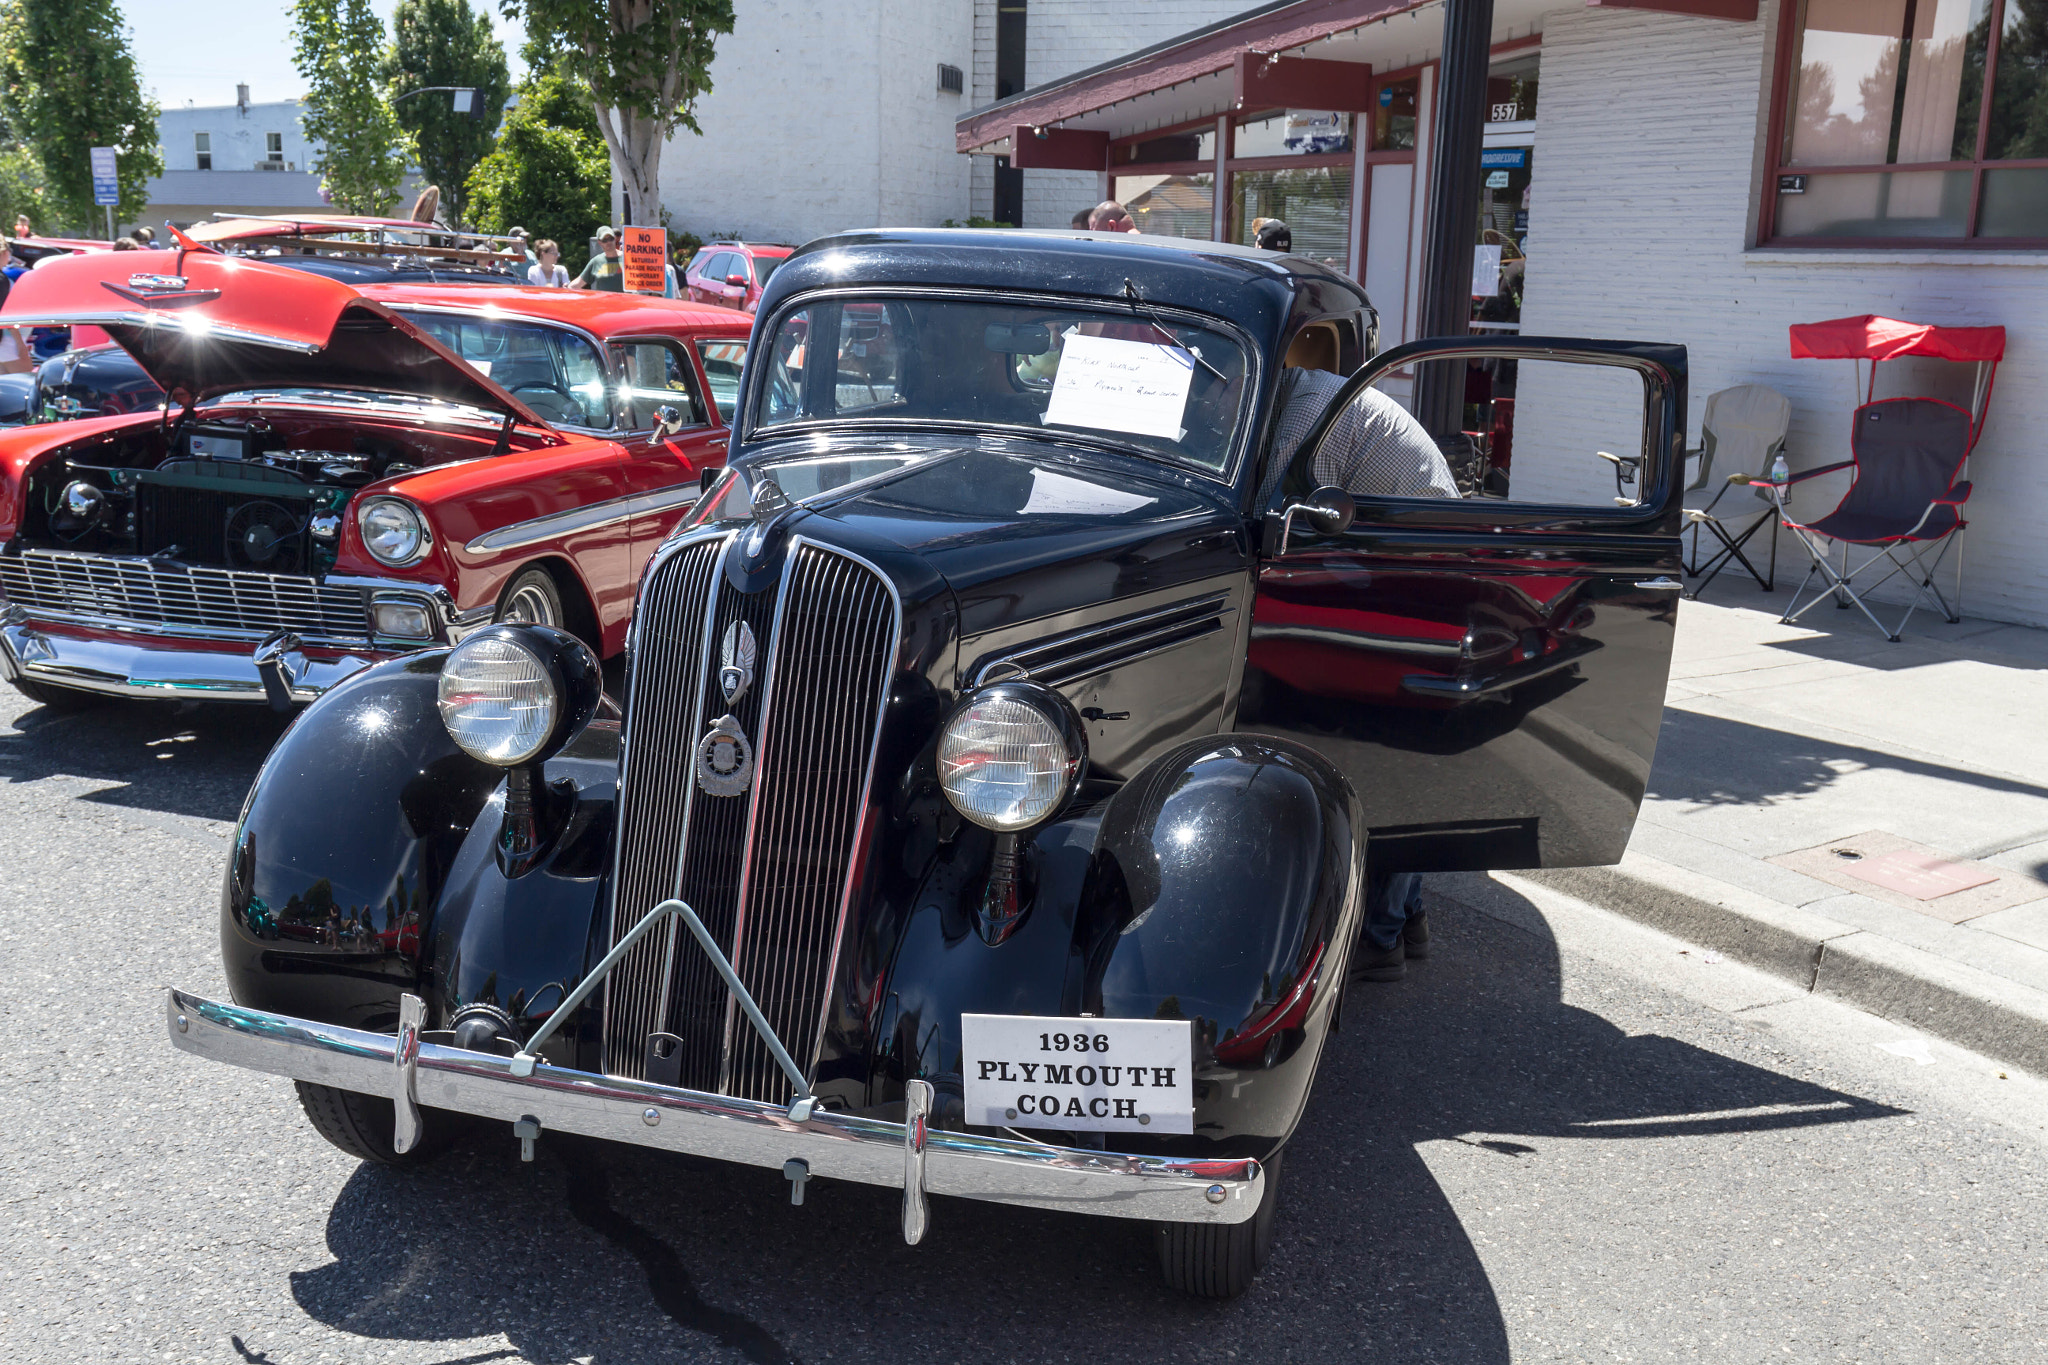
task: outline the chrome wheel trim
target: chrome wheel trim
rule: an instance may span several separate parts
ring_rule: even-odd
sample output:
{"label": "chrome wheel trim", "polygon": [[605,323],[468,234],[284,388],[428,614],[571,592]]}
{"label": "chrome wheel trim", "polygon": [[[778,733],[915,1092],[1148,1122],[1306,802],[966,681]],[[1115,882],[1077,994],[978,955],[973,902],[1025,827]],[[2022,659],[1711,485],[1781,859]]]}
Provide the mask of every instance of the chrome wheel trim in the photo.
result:
{"label": "chrome wheel trim", "polygon": [[554,604],[545,590],[535,584],[519,587],[507,601],[500,615],[501,622],[553,626],[559,626]]}

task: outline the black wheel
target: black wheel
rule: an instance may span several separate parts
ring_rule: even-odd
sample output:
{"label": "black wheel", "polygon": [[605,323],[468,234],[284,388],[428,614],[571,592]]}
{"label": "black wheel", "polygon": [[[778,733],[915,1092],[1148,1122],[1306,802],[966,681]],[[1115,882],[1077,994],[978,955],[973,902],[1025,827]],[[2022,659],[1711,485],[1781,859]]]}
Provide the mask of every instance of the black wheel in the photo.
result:
{"label": "black wheel", "polygon": [[11,683],[15,689],[31,701],[52,710],[63,711],[79,710],[100,704],[105,698],[103,694],[15,678]]}
{"label": "black wheel", "polygon": [[357,1159],[395,1167],[412,1167],[430,1162],[453,1144],[462,1125],[461,1116],[436,1110],[422,1110],[422,1135],[412,1150],[402,1155],[394,1150],[395,1110],[391,1100],[304,1081],[295,1082],[302,1108],[317,1131],[338,1149]]}
{"label": "black wheel", "polygon": [[551,574],[545,568],[529,568],[516,576],[500,598],[495,619],[502,623],[537,624],[566,629],[564,608],[559,588]]}
{"label": "black wheel", "polygon": [[1158,1226],[1157,1243],[1163,1276],[1170,1287],[1199,1298],[1230,1299],[1243,1295],[1267,1260],[1271,1247],[1281,1162],[1278,1156],[1264,1164],[1265,1182],[1261,1205],[1252,1217],[1237,1224],[1163,1223]]}

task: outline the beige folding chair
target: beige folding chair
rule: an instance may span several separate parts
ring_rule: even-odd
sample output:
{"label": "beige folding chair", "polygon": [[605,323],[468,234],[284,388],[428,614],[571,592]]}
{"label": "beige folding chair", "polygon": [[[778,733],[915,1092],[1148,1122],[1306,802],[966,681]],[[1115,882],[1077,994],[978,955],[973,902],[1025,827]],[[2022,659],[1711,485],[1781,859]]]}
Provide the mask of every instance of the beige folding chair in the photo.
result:
{"label": "beige folding chair", "polygon": [[[1792,411],[1790,400],[1769,386],[1752,384],[1727,388],[1709,397],[1702,423],[1703,445],[1686,456],[1699,459],[1698,472],[1687,490],[1688,494],[1708,487],[1717,458],[1729,473],[1704,507],[1686,510],[1686,519],[1694,534],[1688,574],[1700,580],[1688,595],[1696,598],[1731,561],[1739,562],[1766,593],[1774,589],[1777,536],[1771,533],[1769,571],[1761,574],[1744,551],[1754,534],[1775,522],[1777,510],[1769,489],[1751,484],[1751,493],[1764,504],[1752,517],[1745,511],[1715,512],[1722,499],[1738,484],[1750,484],[1752,479],[1770,479],[1773,460],[1783,451]],[[1718,540],[1720,548],[1702,562],[1699,534],[1704,530]]]}

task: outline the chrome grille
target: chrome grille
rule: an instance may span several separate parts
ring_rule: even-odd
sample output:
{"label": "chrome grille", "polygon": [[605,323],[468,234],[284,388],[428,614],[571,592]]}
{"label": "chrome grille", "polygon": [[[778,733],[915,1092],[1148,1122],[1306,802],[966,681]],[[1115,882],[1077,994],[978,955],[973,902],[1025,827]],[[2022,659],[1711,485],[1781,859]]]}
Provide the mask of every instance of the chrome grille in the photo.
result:
{"label": "chrome grille", "polygon": [[[839,553],[802,542],[792,547],[780,587],[749,596],[737,593],[716,569],[723,544],[708,541],[679,552],[659,566],[642,595],[625,738],[620,853],[612,920],[614,940],[671,893],[688,901],[729,956],[777,1033],[801,1063],[815,1057],[871,798],[870,764],[899,629],[895,596],[873,570]],[[768,1101],[787,1098],[788,1084],[688,933],[663,931],[628,956],[607,982],[605,1029],[607,1072],[644,1079],[647,1034],[659,1030],[682,1038],[682,1085]],[[756,781],[740,798],[708,797],[693,781],[695,742],[726,707],[711,660],[729,623],[745,619],[766,645],[759,679],[732,710],[755,745]]]}
{"label": "chrome grille", "polygon": [[0,558],[0,579],[9,600],[25,608],[92,617],[127,624],[257,637],[288,628],[311,640],[367,644],[369,636],[366,595],[358,588],[324,585],[308,577],[187,565],[168,560],[33,549]]}

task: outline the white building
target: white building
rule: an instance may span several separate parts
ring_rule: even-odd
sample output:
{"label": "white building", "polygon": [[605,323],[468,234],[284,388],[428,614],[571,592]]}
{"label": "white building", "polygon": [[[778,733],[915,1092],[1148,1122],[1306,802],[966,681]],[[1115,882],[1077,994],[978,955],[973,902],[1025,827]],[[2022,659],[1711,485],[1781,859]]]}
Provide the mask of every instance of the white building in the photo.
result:
{"label": "white building", "polygon": [[[1790,324],[1875,313],[1922,323],[2006,326],[2007,355],[1971,467],[1965,608],[1973,615],[2048,626],[2048,484],[2035,431],[2048,384],[2048,154],[2031,140],[2048,107],[2034,0],[1495,0],[1480,227],[1527,263],[1518,327],[1526,333],[1684,343],[1691,359],[1687,444],[1698,445],[1705,399],[1726,386],[1765,383],[1793,400],[1788,454],[1795,472],[1846,460],[1855,400],[1848,362],[1790,359]],[[1296,243],[1363,281],[1381,313],[1383,346],[1415,338],[1444,9],[1432,0],[1300,0],[1263,7],[1064,78],[1045,79],[960,119],[961,151],[1025,156],[1095,182],[1094,195],[1141,202],[1143,230],[1247,242],[1252,217],[1284,206]],[[1594,458],[1616,406],[1594,381],[1561,395],[1525,378],[1512,451],[1514,496],[1609,502],[1612,472]],[[1938,361],[1888,362],[1876,392],[1967,399],[1967,388]],[[1798,486],[1791,508],[1800,517],[1826,512],[1846,487],[1838,473]],[[1287,139],[1319,111],[1337,111],[1342,136],[1320,144]],[[1807,562],[1788,538],[1780,544],[1778,602]],[[1028,210],[1034,224],[1065,222],[1046,204]]]}
{"label": "white building", "polygon": [[328,210],[311,164],[318,151],[303,134],[299,99],[251,102],[247,86],[239,86],[235,104],[165,109],[159,115],[158,130],[165,172],[148,183],[149,205],[139,221],[157,226],[168,220],[182,226],[206,220],[215,212],[259,214],[282,211],[313,212]]}
{"label": "white building", "polygon": [[702,135],[680,132],[668,143],[661,164],[662,199],[675,227],[706,237],[729,235],[796,243],[840,230],[873,226],[936,226],[949,219],[1013,217],[1021,209],[1025,223],[1066,225],[1072,212],[1096,202],[1094,177],[1065,171],[1024,172],[999,203],[994,161],[956,155],[954,122],[969,109],[1035,84],[1064,77],[1123,52],[1252,7],[1243,0],[1157,0],[1142,6],[1104,6],[1097,0],[738,0],[735,31],[718,42],[710,91],[695,108]]}

